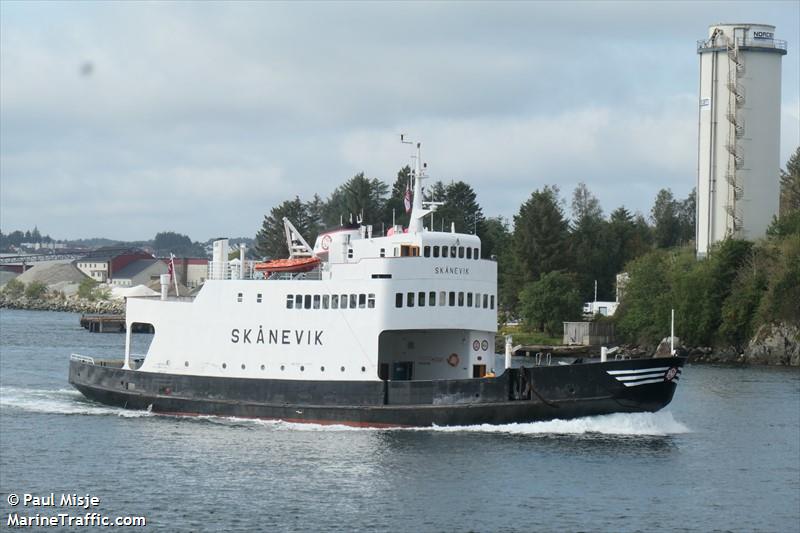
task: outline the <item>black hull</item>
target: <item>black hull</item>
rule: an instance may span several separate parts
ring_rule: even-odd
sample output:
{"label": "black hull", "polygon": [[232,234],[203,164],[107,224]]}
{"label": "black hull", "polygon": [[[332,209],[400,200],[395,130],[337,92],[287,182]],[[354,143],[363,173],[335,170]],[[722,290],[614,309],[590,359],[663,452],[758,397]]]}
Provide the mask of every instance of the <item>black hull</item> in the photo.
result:
{"label": "black hull", "polygon": [[88,398],[109,405],[167,414],[224,416],[281,420],[299,422],[378,427],[495,424],[574,418],[620,412],[655,412],[666,406],[672,399],[685,359],[674,357],[512,369],[495,378],[430,381],[363,382],[303,381],[188,376],[124,370],[111,364],[70,361],[69,382]]}

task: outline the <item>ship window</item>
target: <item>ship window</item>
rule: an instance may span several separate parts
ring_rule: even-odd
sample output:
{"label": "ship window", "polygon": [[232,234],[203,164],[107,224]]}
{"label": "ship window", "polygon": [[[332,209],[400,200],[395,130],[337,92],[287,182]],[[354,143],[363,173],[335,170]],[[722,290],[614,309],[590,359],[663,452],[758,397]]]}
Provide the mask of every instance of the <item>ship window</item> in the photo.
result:
{"label": "ship window", "polygon": [[474,306],[479,309],[481,300],[480,293],[475,293],[474,302]]}
{"label": "ship window", "polygon": [[480,256],[479,248],[474,248],[473,256],[475,260],[477,260],[481,257]]}
{"label": "ship window", "polygon": [[444,291],[440,291],[439,296],[439,305],[442,306],[446,305],[446,292]]}
{"label": "ship window", "polygon": [[366,367],[362,366],[361,369],[362,372],[366,372]]}
{"label": "ship window", "polygon": [[261,293],[257,293],[257,303],[262,303],[262,295]]}
{"label": "ship window", "polygon": [[304,308],[306,309],[310,309],[311,307],[311,295],[305,295],[304,298]]}
{"label": "ship window", "polygon": [[483,299],[482,306],[484,309],[488,307],[488,296],[487,294],[483,294]]}
{"label": "ship window", "polygon": [[449,250],[447,246],[442,246],[441,251],[441,255],[443,258],[447,258],[448,256],[448,250]]}
{"label": "ship window", "polygon": [[320,369],[321,372],[324,372],[325,371],[325,367],[323,366],[321,366]]}
{"label": "ship window", "polygon": [[429,295],[429,302],[428,302],[430,306],[435,306],[436,304],[436,292],[434,291],[430,291],[428,297]]}
{"label": "ship window", "polygon": [[451,246],[450,249],[450,256],[454,258],[456,257],[456,246]]}
{"label": "ship window", "polygon": [[225,369],[227,368],[227,364],[226,363],[222,363],[222,368]]}
{"label": "ship window", "polygon": [[284,371],[285,367],[284,365],[281,365],[280,368],[281,371]]}
{"label": "ship window", "polygon": [[467,259],[471,259],[472,257],[472,248],[468,247],[467,249],[466,247],[466,257]]}
{"label": "ship window", "polygon": [[433,246],[433,256],[434,258],[438,258],[440,254],[440,251],[439,246]]}
{"label": "ship window", "polygon": [[464,258],[464,248],[463,246],[459,246],[458,249],[458,257],[460,258]]}
{"label": "ship window", "polygon": [[265,370],[265,366],[263,363],[260,367],[260,368],[262,371]]}
{"label": "ship window", "polygon": [[363,310],[366,306],[366,294],[362,294],[364,293],[358,295],[358,307]]}
{"label": "ship window", "polygon": [[329,308],[329,304],[330,296],[326,294],[322,296],[322,307],[323,309],[327,309]]}
{"label": "ship window", "polygon": [[341,372],[344,372],[345,371],[345,367],[343,366],[340,367]]}
{"label": "ship window", "polygon": [[455,292],[451,291],[449,293],[449,306],[455,306]]}
{"label": "ship window", "polygon": [[294,306],[294,296],[292,295],[287,295],[286,308],[288,309],[292,309]]}
{"label": "ship window", "polygon": [[458,305],[459,307],[463,307],[464,305],[464,292],[458,292]]}
{"label": "ship window", "polygon": [[334,309],[338,309],[339,305],[339,295],[332,295],[331,300],[331,308]]}
{"label": "ship window", "polygon": [[242,370],[245,370],[246,369],[246,365],[244,364],[242,364],[241,367]]}
{"label": "ship window", "polygon": [[243,293],[239,292],[237,296],[237,302],[242,302],[243,300]]}
{"label": "ship window", "polygon": [[340,308],[343,309],[347,309],[348,307],[348,302],[347,295],[343,293],[340,297]]}
{"label": "ship window", "polygon": [[371,293],[368,295],[367,306],[369,309],[375,308],[375,294]]}
{"label": "ship window", "polygon": [[354,309],[356,308],[357,296],[356,294],[351,294],[350,297],[349,307],[352,309]]}
{"label": "ship window", "polygon": [[349,247],[348,249],[347,256],[349,258],[353,258],[353,249]]}
{"label": "ship window", "polygon": [[473,293],[469,292],[471,293],[467,293],[467,307],[472,307],[473,305]]}
{"label": "ship window", "polygon": [[493,309],[495,308],[495,296],[493,295],[491,295],[490,300],[490,308]]}
{"label": "ship window", "polygon": [[385,257],[385,248],[381,248],[380,251],[380,257]]}
{"label": "ship window", "polygon": [[418,293],[418,306],[421,307],[425,306],[425,298],[426,294],[423,290]]}
{"label": "ship window", "polygon": [[300,370],[301,372],[304,371],[304,366],[300,366]]}
{"label": "ship window", "polygon": [[423,250],[424,256],[425,257],[430,257],[431,251],[431,247],[429,246],[424,246],[424,252]]}
{"label": "ship window", "polygon": [[300,309],[302,308],[302,295],[295,295],[295,308]]}
{"label": "ship window", "polygon": [[320,295],[314,295],[313,298],[313,309],[320,309],[320,305],[321,301]]}
{"label": "ship window", "polygon": [[406,303],[407,307],[413,307],[414,305],[415,295],[413,292],[409,292],[408,294],[407,292],[407,299]]}
{"label": "ship window", "polygon": [[403,293],[396,293],[396,300],[395,305],[398,309],[403,307]]}

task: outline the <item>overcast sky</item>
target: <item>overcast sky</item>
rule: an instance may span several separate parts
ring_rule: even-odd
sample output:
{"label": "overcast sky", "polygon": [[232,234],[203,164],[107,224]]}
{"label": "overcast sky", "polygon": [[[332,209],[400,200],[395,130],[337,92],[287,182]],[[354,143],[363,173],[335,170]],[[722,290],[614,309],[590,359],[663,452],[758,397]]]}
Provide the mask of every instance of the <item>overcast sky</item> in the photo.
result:
{"label": "overcast sky", "polygon": [[776,24],[776,38],[788,40],[788,55],[783,57],[781,166],[800,141],[800,1],[783,2],[724,2],[334,3],[0,2],[0,230],[38,228],[56,238],[105,237],[128,240],[149,239],[162,230],[178,231],[200,241],[215,236],[253,236],[271,207],[298,194],[304,201],[317,192],[323,197],[358,171],[391,183],[398,169],[409,162],[410,151],[397,138],[402,131],[423,142],[423,155],[433,179],[465,181],[472,185],[487,216],[512,216],[534,189],[556,183],[568,199],[577,182],[585,182],[608,213],[620,205],[647,214],[659,188],[671,188],[677,197],[685,197],[695,184],[699,69],[696,40],[705,38],[708,25],[720,21]]}

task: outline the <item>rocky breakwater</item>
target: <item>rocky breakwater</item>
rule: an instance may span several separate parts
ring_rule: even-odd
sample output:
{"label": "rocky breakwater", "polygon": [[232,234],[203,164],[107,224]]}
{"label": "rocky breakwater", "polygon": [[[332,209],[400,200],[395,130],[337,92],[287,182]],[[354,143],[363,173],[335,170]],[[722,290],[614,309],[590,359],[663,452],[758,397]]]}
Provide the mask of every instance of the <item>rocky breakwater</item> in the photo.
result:
{"label": "rocky breakwater", "polygon": [[[784,366],[800,367],[800,324],[781,322],[762,325],[746,346],[739,348],[723,344],[712,346],[686,346],[676,337],[675,343],[676,349],[680,354],[688,356],[690,362],[697,363]],[[629,345],[620,345],[619,354],[631,357],[648,357],[652,354],[659,356],[668,356],[670,347],[668,336],[657,346]]]}
{"label": "rocky breakwater", "polygon": [[90,300],[76,297],[68,298],[57,296],[47,296],[39,298],[13,297],[0,292],[0,308],[53,311],[84,313],[113,314],[124,314],[124,305],[123,301],[103,300]]}
{"label": "rocky breakwater", "polygon": [[800,324],[779,323],[761,326],[749,343],[744,355],[748,363],[763,364],[793,366],[800,366]]}

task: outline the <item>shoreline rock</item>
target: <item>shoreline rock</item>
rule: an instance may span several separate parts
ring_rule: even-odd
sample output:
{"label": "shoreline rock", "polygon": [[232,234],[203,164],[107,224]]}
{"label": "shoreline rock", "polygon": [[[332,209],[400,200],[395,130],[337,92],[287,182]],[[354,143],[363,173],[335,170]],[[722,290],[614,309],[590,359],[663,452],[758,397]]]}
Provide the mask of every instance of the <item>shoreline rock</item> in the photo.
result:
{"label": "shoreline rock", "polygon": [[91,301],[85,299],[73,298],[48,297],[37,299],[29,299],[25,297],[15,298],[11,298],[4,294],[0,294],[0,308],[47,311],[83,313],[120,314],[124,314],[125,309],[124,302],[118,301],[103,300]]}

